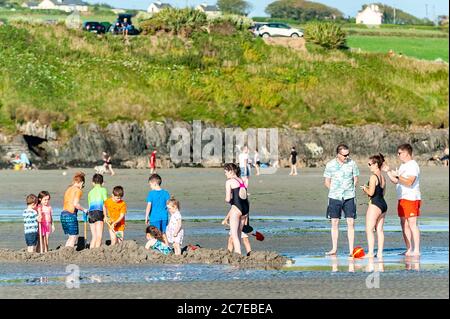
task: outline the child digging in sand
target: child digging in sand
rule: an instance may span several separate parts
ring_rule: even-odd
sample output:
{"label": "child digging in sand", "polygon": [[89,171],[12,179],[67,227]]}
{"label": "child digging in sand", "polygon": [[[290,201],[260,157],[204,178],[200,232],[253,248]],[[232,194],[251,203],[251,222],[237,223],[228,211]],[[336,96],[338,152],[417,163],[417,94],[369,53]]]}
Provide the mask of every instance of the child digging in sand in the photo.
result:
{"label": "child digging in sand", "polygon": [[170,219],[167,228],[166,233],[169,244],[173,244],[173,248],[176,255],[181,255],[181,246],[183,239],[184,235],[184,231],[182,228],[182,219],[181,214],[179,210],[180,209],[180,205],[179,201],[172,197],[167,203],[167,208],[170,214]]}
{"label": "child digging in sand", "polygon": [[104,205],[106,210],[105,215],[105,221],[109,227],[109,231],[111,240],[111,245],[115,245],[115,244],[124,240],[125,219],[125,215],[127,211],[127,204],[123,201],[124,191],[122,186],[116,186],[113,190],[111,197],[105,201]]}
{"label": "child digging in sand", "polygon": [[164,254],[165,255],[169,255],[172,251],[172,249],[168,246],[164,244],[162,240],[163,240],[162,234],[158,228],[154,226],[148,226],[146,229],[146,237],[148,241],[147,242],[145,246],[145,248],[149,250],[152,249],[160,252]]}
{"label": "child digging in sand", "polygon": [[27,207],[23,212],[24,222],[24,227],[25,239],[27,247],[27,252],[36,252],[36,247],[38,243],[38,227],[39,229],[38,223],[40,222],[40,218],[36,210],[38,203],[38,198],[33,194],[31,194],[26,197],[26,201]]}
{"label": "child digging in sand", "polygon": [[38,196],[38,200],[39,204],[37,210],[40,220],[41,230],[40,228],[42,239],[43,252],[48,252],[49,242],[48,243],[50,233],[54,232],[55,228],[53,222],[52,214],[53,214],[52,208],[50,205],[50,196],[49,192],[45,191],[41,191]]}

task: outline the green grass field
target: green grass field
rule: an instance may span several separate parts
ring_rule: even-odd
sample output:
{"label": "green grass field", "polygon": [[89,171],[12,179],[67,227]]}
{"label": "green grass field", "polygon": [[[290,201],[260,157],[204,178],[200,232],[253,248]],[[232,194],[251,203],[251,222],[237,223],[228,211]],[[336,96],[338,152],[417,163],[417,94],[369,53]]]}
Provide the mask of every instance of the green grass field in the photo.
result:
{"label": "green grass field", "polygon": [[449,62],[449,42],[448,38],[399,37],[364,36],[356,35],[348,36],[347,45],[352,48],[359,48],[364,51],[386,53],[390,50],[393,50],[396,54],[401,53],[404,55],[421,59],[430,60],[434,60],[439,58],[445,61]]}

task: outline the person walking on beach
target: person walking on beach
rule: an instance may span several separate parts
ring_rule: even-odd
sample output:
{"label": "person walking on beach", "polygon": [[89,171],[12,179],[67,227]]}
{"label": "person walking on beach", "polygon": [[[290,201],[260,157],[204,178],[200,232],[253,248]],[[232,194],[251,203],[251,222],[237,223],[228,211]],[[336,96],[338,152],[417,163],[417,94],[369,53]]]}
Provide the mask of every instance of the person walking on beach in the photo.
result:
{"label": "person walking on beach", "polygon": [[150,156],[149,164],[150,168],[150,174],[155,174],[156,172],[156,159],[157,149],[153,150]]}
{"label": "person walking on beach", "polygon": [[446,147],[444,150],[444,156],[441,158],[440,159],[444,164],[444,166],[448,167],[449,165],[449,158],[450,160],[449,153],[449,147]]}
{"label": "person walking on beach", "polygon": [[290,158],[289,156],[289,161],[291,168],[290,174],[288,175],[295,176],[297,175],[297,169],[296,165],[297,161],[297,154],[295,146],[294,145],[291,149]]}
{"label": "person walking on beach", "polygon": [[112,167],[112,162],[110,154],[106,152],[103,152],[102,154],[103,158],[103,162],[104,164],[105,170],[109,170],[109,171],[111,174],[112,177],[113,175],[114,177],[115,173]]}
{"label": "person walking on beach", "polygon": [[80,203],[81,198],[83,193],[82,190],[85,185],[85,175],[83,172],[79,172],[74,175],[71,185],[70,185],[65,192],[64,197],[63,208],[60,219],[64,234],[69,236],[67,241],[65,245],[67,247],[75,247],[77,240],[79,232],[79,227],[77,218],[77,214],[78,210],[80,210],[87,214],[88,210],[83,208]]}
{"label": "person walking on beach", "polygon": [[260,156],[257,148],[256,147],[254,154],[254,165],[256,172],[256,174],[254,175],[259,176],[260,174],[260,168],[261,164],[260,160]]}
{"label": "person walking on beach", "polygon": [[239,166],[241,174],[242,179],[248,189],[249,182],[250,170],[249,157],[248,148],[249,147],[245,146],[242,148],[242,152],[239,155],[238,160],[239,158]]}
{"label": "person walking on beach", "polygon": [[417,219],[420,214],[421,199],[420,184],[420,169],[417,163],[413,158],[413,147],[409,144],[403,144],[397,147],[397,155],[402,163],[398,170],[391,170],[389,166],[385,165],[383,169],[392,183],[396,184],[396,188],[398,201],[398,214],[401,224],[403,237],[406,245],[406,250],[403,255],[410,256],[420,256],[420,232],[417,223]]}
{"label": "person walking on beach", "polygon": [[378,241],[378,248],[377,257],[382,259],[384,243],[384,233],[383,229],[386,213],[388,208],[384,196],[386,184],[385,178],[382,176],[381,169],[384,163],[384,157],[381,153],[377,155],[374,155],[369,158],[368,166],[372,174],[367,185],[361,186],[363,192],[369,196],[369,202],[366,215],[366,232],[368,244],[368,252],[365,257],[370,258],[374,257],[374,250],[375,240],[374,231],[377,231]]}
{"label": "person walking on beach", "polygon": [[105,215],[104,202],[108,199],[108,194],[107,190],[103,186],[103,176],[100,174],[94,174],[92,181],[94,187],[88,194],[88,201],[89,211],[88,213],[89,219],[88,219],[91,231],[92,237],[90,244],[90,248],[96,248],[101,246],[102,240],[104,221]]}
{"label": "person walking on beach", "polygon": [[328,197],[327,218],[331,219],[332,228],[331,226],[332,248],[326,255],[335,255],[337,252],[337,246],[339,230],[339,221],[343,210],[347,223],[347,232],[350,256],[353,251],[354,245],[354,220],[356,217],[356,205],[355,198],[356,196],[355,189],[358,182],[359,170],[357,165],[350,157],[349,147],[345,144],[339,144],[336,149],[336,158],[328,162],[324,171],[325,185],[329,190]]}
{"label": "person walking on beach", "polygon": [[231,207],[227,215],[229,220],[231,236],[232,237],[234,252],[240,255],[241,253],[241,237],[242,229],[247,220],[249,212],[249,203],[247,195],[247,187],[243,180],[240,177],[240,169],[234,163],[227,163],[224,168],[224,172],[227,179],[225,186],[225,201],[231,205]]}

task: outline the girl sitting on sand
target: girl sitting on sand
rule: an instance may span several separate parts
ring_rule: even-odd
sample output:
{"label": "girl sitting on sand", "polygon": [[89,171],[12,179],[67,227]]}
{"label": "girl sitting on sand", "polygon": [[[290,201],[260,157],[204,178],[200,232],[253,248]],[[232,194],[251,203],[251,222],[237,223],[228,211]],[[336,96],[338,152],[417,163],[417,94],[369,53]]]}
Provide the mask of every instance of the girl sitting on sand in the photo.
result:
{"label": "girl sitting on sand", "polygon": [[146,229],[146,237],[148,241],[145,246],[145,248],[149,250],[152,249],[160,252],[164,254],[165,255],[169,255],[172,251],[172,249],[163,243],[163,239],[162,234],[158,228],[154,226],[148,226]]}
{"label": "girl sitting on sand", "polygon": [[38,206],[37,210],[41,220],[40,222],[41,226],[40,228],[41,232],[38,236],[42,236],[42,252],[48,252],[48,248],[49,244],[48,242],[50,233],[54,232],[54,225],[52,216],[53,212],[50,203],[50,196],[49,192],[45,191],[41,191],[38,196]]}
{"label": "girl sitting on sand", "polygon": [[180,205],[179,201],[174,198],[172,198],[167,201],[167,208],[170,214],[170,219],[166,230],[166,234],[169,244],[173,244],[173,248],[176,255],[181,255],[181,246],[183,239],[184,235],[184,231],[182,228],[182,219],[181,214],[179,210],[180,209]]}

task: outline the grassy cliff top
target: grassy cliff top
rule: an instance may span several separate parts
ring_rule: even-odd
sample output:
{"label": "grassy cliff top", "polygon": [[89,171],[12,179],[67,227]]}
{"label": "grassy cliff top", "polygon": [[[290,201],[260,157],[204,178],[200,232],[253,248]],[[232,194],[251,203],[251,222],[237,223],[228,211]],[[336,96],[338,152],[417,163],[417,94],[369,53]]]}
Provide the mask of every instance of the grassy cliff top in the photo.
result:
{"label": "grassy cliff top", "polygon": [[69,30],[63,25],[16,23],[0,26],[0,130],[14,130],[16,122],[38,119],[61,131],[73,132],[77,123],[96,122],[104,125],[117,120],[158,120],[169,118],[188,121],[199,119],[229,126],[260,127],[288,126],[303,129],[328,123],[343,125],[357,125],[369,123],[448,126],[448,64],[416,60],[405,57],[388,57],[386,53],[363,53],[321,50],[308,45],[308,52],[298,52],[282,47],[266,45],[263,40],[242,32],[229,35],[198,33],[187,39],[167,35],[134,37],[127,43],[119,36],[101,36],[76,30]]}

